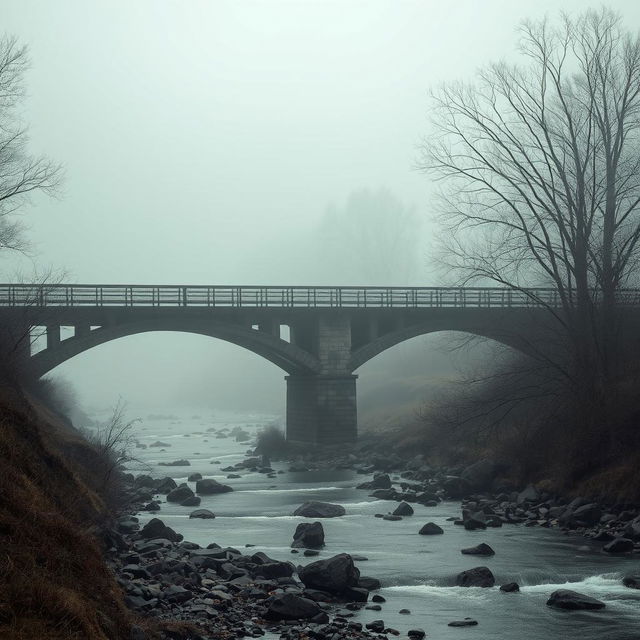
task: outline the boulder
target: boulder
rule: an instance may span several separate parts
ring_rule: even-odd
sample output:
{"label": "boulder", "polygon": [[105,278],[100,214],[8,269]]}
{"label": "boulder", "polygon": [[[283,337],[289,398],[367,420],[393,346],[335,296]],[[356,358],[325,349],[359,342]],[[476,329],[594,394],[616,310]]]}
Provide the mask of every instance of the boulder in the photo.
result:
{"label": "boulder", "polygon": [[518,494],[516,502],[519,504],[522,504],[528,502],[534,502],[538,500],[539,496],[538,492],[534,486],[530,484],[522,491]]}
{"label": "boulder", "polygon": [[358,581],[360,576],[359,571],[354,565],[352,558],[349,554],[340,554],[330,558],[316,561],[305,566],[298,570],[299,577],[306,588],[317,589],[331,593],[338,594],[342,593],[347,587],[358,586]]}
{"label": "boulder", "polygon": [[609,553],[631,553],[634,549],[634,543],[631,539],[619,537],[604,545],[603,550]]}
{"label": "boulder", "polygon": [[214,479],[209,478],[196,481],[196,493],[204,495],[210,495],[224,493],[233,491],[232,487],[219,483]]}
{"label": "boulder", "polygon": [[185,484],[183,483],[168,493],[166,498],[168,502],[175,502],[180,503],[189,498],[193,497],[194,495],[193,491]]}
{"label": "boulder", "polygon": [[384,631],[385,625],[383,620],[373,620],[365,625],[367,629],[377,633],[381,633]]}
{"label": "boulder", "polygon": [[295,530],[291,547],[296,548],[317,549],[324,546],[324,532],[322,524],[318,521],[313,523],[300,523]]}
{"label": "boulder", "polygon": [[199,509],[192,512],[189,516],[189,518],[211,519],[215,519],[215,514],[207,509]]}
{"label": "boulder", "polygon": [[487,529],[487,520],[484,514],[480,512],[471,514],[464,512],[463,515],[463,522],[465,530]]}
{"label": "boulder", "polygon": [[419,535],[434,535],[443,534],[444,530],[439,526],[432,522],[429,522],[422,527],[419,531]]}
{"label": "boulder", "polygon": [[155,490],[159,493],[164,494],[168,494],[169,492],[177,487],[177,483],[170,477],[165,477],[157,482]]}
{"label": "boulder", "polygon": [[165,525],[163,521],[157,518],[153,518],[144,526],[140,532],[140,537],[147,539],[155,539],[160,538],[168,540],[172,542],[178,542],[182,540],[183,536],[177,533],[172,529]]}
{"label": "boulder", "polygon": [[449,622],[448,625],[450,627],[462,627],[475,626],[479,624],[476,620],[469,618],[465,618],[464,620],[460,620]]}
{"label": "boulder", "polygon": [[191,466],[191,464],[189,460],[185,459],[178,459],[180,460],[176,460],[169,462],[161,462],[157,464],[160,466],[174,467],[181,466]]}
{"label": "boulder", "polygon": [[462,554],[471,555],[490,556],[495,555],[495,551],[486,543],[480,543],[479,545],[472,547],[462,549],[461,552]]}
{"label": "boulder", "polygon": [[422,640],[426,637],[426,633],[423,629],[419,628],[415,628],[417,629],[412,629],[407,632],[407,637],[408,635],[409,640]]}
{"label": "boulder", "polygon": [[330,518],[345,515],[345,509],[340,505],[315,501],[311,501],[303,504],[294,511],[293,515],[312,518]]}
{"label": "boulder", "polygon": [[500,591],[506,592],[509,593],[515,592],[519,592],[520,589],[518,583],[514,582],[510,582],[500,586]]}
{"label": "boulder", "polygon": [[381,589],[381,583],[379,579],[372,577],[364,576],[360,576],[358,580],[357,586],[365,589],[369,591]]}
{"label": "boulder", "polygon": [[571,519],[574,526],[592,526],[598,523],[602,516],[602,510],[600,506],[594,503],[583,505],[574,510]]}
{"label": "boulder", "polygon": [[197,496],[193,495],[180,502],[181,506],[187,506],[191,507],[195,506],[199,506],[201,502],[201,498]]}
{"label": "boulder", "polygon": [[571,590],[562,589],[553,592],[550,596],[546,604],[556,608],[571,610],[584,610],[601,609],[605,607],[605,603],[591,597]]}
{"label": "boulder", "polygon": [[463,587],[493,587],[495,584],[495,579],[489,568],[482,566],[461,572],[456,577],[456,585]]}
{"label": "boulder", "polygon": [[471,492],[489,490],[495,477],[501,470],[500,466],[488,459],[482,459],[464,469],[460,477]]}
{"label": "boulder", "polygon": [[310,619],[322,612],[318,604],[312,600],[290,593],[283,593],[272,597],[267,602],[268,609],[264,617],[269,620],[291,620]]}
{"label": "boulder", "polygon": [[202,479],[202,474],[198,473],[193,473],[188,476],[188,481],[191,482],[195,482]]}
{"label": "boulder", "polygon": [[410,516],[414,514],[414,510],[409,504],[405,502],[401,502],[398,506],[393,512],[392,515],[397,516]]}
{"label": "boulder", "polygon": [[640,575],[626,575],[622,581],[624,586],[629,588],[640,589]]}

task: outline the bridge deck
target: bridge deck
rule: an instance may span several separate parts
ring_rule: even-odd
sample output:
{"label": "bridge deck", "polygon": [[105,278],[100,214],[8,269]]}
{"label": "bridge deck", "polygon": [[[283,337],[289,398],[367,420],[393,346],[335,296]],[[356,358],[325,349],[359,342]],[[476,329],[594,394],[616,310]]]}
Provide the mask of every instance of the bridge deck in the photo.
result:
{"label": "bridge deck", "polygon": [[[278,308],[488,308],[559,307],[560,301],[557,290],[549,288],[534,288],[519,290],[495,287],[482,288],[478,287],[386,287],[231,286],[125,285],[57,285],[0,284],[0,307],[148,307]],[[618,292],[618,303],[628,306],[640,306],[640,289],[627,289]]]}

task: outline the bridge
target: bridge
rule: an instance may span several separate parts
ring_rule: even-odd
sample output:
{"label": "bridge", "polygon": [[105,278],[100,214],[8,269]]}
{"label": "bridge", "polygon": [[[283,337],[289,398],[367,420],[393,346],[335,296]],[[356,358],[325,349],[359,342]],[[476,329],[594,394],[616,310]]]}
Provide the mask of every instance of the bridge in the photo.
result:
{"label": "bridge", "polygon": [[[129,335],[154,331],[173,331],[199,334],[231,342],[264,357],[284,370],[287,383],[286,434],[290,441],[330,444],[356,440],[357,433],[356,378],[354,371],[381,352],[413,337],[437,331],[460,331],[489,338],[530,354],[536,347],[533,337],[550,318],[549,310],[561,305],[555,290],[541,288],[521,291],[499,288],[364,287],[69,285],[0,284],[0,323],[19,333],[34,332],[39,326],[46,337],[46,347],[36,353],[29,349],[22,356],[31,373],[40,377],[69,359],[96,346]],[[640,308],[640,289],[621,292],[621,303]],[[62,339],[61,327],[72,327],[72,336]]]}

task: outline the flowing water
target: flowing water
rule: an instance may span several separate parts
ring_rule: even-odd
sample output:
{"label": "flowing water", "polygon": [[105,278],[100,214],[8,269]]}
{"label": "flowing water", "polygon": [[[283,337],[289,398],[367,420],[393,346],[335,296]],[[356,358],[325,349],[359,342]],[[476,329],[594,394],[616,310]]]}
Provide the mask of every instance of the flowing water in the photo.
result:
{"label": "flowing water", "polygon": [[[161,512],[139,514],[141,524],[156,516],[190,540],[204,546],[212,542],[242,550],[245,545],[256,545],[251,551],[263,551],[275,559],[304,564],[318,559],[291,554],[290,544],[296,525],[306,519],[290,515],[296,507],[309,499],[343,504],[348,515],[323,520],[326,545],[318,558],[328,557],[343,552],[366,556],[369,560],[356,562],[362,574],[379,578],[384,586],[379,592],[387,601],[380,612],[361,610],[354,618],[364,623],[379,618],[405,636],[408,629],[422,627],[430,638],[452,639],[461,637],[515,639],[637,640],[640,636],[640,592],[621,585],[623,574],[640,573],[640,562],[637,557],[610,557],[600,550],[601,545],[555,530],[509,525],[484,531],[467,531],[446,519],[460,514],[459,502],[442,502],[437,508],[414,505],[415,515],[396,522],[374,518],[374,514],[391,512],[398,503],[370,498],[367,491],[355,489],[355,485],[369,478],[348,470],[288,473],[286,463],[272,462],[273,469],[285,471],[272,480],[262,474],[240,471],[241,479],[228,479],[220,469],[245,459],[250,443],[236,443],[234,438],[219,439],[206,429],[242,427],[252,435],[269,419],[265,416],[216,415],[147,418],[137,425],[135,436],[146,445],[159,440],[171,445],[163,451],[156,447],[135,450],[153,477],[171,476],[179,483],[187,481],[187,475],[197,472],[234,487],[231,493],[202,497],[201,506],[217,514],[214,520],[188,519],[193,508],[163,502]],[[550,593],[559,588],[570,588],[605,601],[606,609],[593,612],[571,612],[555,610],[544,605]],[[503,593],[497,588],[460,588],[453,585],[457,572],[484,564],[493,571],[498,585],[513,581],[520,583],[521,593]],[[487,558],[461,555],[460,549],[485,542],[493,547],[497,555]],[[444,528],[444,535],[420,536],[417,530],[430,520]],[[480,626],[465,629],[447,627],[448,622],[469,616],[477,620]],[[165,467],[157,464],[183,458],[190,460],[190,467]],[[410,609],[411,615],[398,614],[399,609]]]}

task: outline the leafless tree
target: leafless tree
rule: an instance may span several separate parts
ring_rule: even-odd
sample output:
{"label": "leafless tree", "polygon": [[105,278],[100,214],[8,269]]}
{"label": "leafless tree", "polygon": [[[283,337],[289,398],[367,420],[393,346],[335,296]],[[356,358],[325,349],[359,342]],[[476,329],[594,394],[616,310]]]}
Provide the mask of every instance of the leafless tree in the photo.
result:
{"label": "leafless tree", "polygon": [[[441,181],[442,220],[446,228],[448,260],[463,282],[492,282],[525,292],[538,304],[547,305],[557,331],[568,348],[554,364],[579,392],[581,400],[601,404],[615,383],[622,354],[619,308],[623,289],[638,282],[640,227],[640,35],[627,32],[617,14],[605,8],[572,17],[563,14],[558,23],[525,21],[520,27],[519,63],[498,62],[481,69],[474,83],[448,83],[432,93],[434,134],[423,143],[421,167]],[[532,286],[552,287],[559,306],[527,289]]]}
{"label": "leafless tree", "polygon": [[17,108],[25,96],[24,76],[29,64],[27,47],[20,45],[15,37],[5,36],[0,39],[0,249],[25,251],[28,245],[23,232],[24,228],[22,222],[15,217],[19,210],[31,196],[38,192],[54,196],[60,184],[62,173],[61,166],[45,156],[34,156],[29,153],[27,131],[18,114]]}

